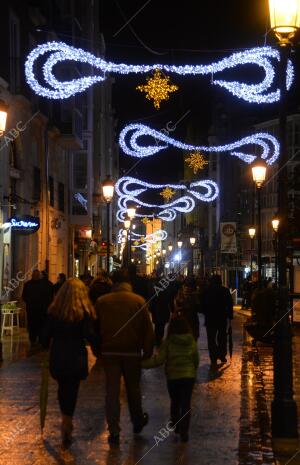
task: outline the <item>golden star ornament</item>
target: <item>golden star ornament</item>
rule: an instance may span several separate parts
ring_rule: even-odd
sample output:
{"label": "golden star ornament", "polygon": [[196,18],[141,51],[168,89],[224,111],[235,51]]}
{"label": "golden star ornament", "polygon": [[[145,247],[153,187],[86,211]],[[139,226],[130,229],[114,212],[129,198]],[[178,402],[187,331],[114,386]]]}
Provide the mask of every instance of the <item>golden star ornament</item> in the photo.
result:
{"label": "golden star ornament", "polygon": [[191,152],[190,156],[185,159],[185,161],[188,165],[193,171],[194,174],[197,174],[197,172],[204,169],[207,164],[208,166],[208,162],[205,158],[201,152],[197,151],[192,153]]}
{"label": "golden star ornament", "polygon": [[171,187],[166,187],[162,192],[161,190],[160,194],[164,199],[168,201],[172,199],[175,194],[175,191],[170,188]]}
{"label": "golden star ornament", "polygon": [[161,71],[157,69],[152,77],[147,77],[147,84],[137,86],[136,89],[140,91],[145,93],[148,100],[153,100],[154,108],[159,109],[162,101],[166,100],[166,102],[170,98],[169,94],[174,92],[178,90],[178,86],[170,83],[170,78],[164,75]]}

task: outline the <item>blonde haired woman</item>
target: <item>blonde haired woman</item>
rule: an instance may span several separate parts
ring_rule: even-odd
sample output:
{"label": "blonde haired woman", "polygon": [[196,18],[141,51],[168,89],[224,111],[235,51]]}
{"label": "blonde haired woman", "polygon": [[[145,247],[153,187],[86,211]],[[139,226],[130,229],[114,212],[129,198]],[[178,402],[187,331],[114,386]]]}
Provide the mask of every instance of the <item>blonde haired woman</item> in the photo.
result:
{"label": "blonde haired woman", "polygon": [[94,351],[96,351],[97,342],[94,335],[93,328],[96,317],[94,309],[88,297],[88,290],[82,281],[76,278],[71,278],[65,282],[56,295],[55,299],[48,310],[48,317],[44,333],[43,342],[44,348],[48,348],[51,342],[49,366],[51,375],[58,383],[58,399],[62,415],[62,444],[64,448],[69,447],[72,441],[72,432],[73,428],[72,419],[75,410],[80,382],[88,376],[88,368],[87,351],[85,345],[87,339],[90,342]]}

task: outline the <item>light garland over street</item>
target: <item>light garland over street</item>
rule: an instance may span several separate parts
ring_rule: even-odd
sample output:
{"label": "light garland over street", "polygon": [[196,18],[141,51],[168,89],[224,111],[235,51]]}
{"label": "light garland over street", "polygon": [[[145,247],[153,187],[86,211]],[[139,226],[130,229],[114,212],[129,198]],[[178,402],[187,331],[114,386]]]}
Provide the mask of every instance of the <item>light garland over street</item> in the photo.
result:
{"label": "light garland over street", "polygon": [[[226,152],[230,152],[230,155],[237,157],[249,164],[253,162],[258,156],[253,154],[253,146],[258,146],[261,152],[260,157],[265,160],[267,164],[272,165],[278,159],[280,148],[278,140],[269,133],[257,133],[243,138],[235,142],[223,145],[213,146],[195,146],[181,142],[159,131],[153,129],[146,125],[139,123],[126,125],[122,130],[119,137],[119,143],[125,154],[135,157],[140,158],[151,156],[172,146],[187,151],[201,151],[211,153]],[[145,137],[149,139],[150,136],[154,139],[152,145],[143,145],[139,139]],[[252,154],[236,149],[242,149],[248,146],[252,147]],[[159,145],[159,141],[163,142],[164,144]]]}
{"label": "light garland over street", "polygon": [[[132,177],[122,177],[116,184],[115,189],[119,197],[118,202],[119,209],[117,213],[117,217],[119,221],[124,221],[127,214],[128,205],[133,203],[138,206],[143,207],[143,213],[135,213],[137,217],[153,217],[153,209],[161,210],[156,216],[165,221],[173,221],[176,217],[178,212],[183,213],[191,212],[195,207],[195,199],[205,202],[212,202],[218,197],[219,193],[218,185],[212,180],[201,180],[190,183],[189,186],[182,184],[165,184],[161,185],[148,183]],[[149,189],[160,190],[168,187],[178,191],[185,191],[185,195],[182,195],[171,202],[159,204],[151,204],[143,201],[138,197]],[[150,209],[152,213],[146,214],[144,213],[145,209]],[[202,193],[198,190],[203,188],[206,192]]]}
{"label": "light garland over street", "polygon": [[[96,56],[82,49],[70,46],[62,42],[53,41],[39,45],[30,52],[25,63],[25,74],[27,82],[36,94],[51,99],[65,99],[84,91],[95,84],[103,82],[106,78],[106,73],[119,75],[138,74],[146,74],[158,70],[183,76],[192,76],[199,75],[212,77],[211,84],[225,89],[233,95],[247,102],[260,104],[267,103],[273,103],[280,100],[280,91],[276,84],[276,77],[277,73],[275,67],[279,63],[280,55],[277,49],[270,47],[254,48],[233,54],[216,62],[204,65],[180,65],[154,64],[153,65],[116,63],[110,62]],[[260,82],[252,84],[236,81],[229,81],[213,78],[216,74],[228,69],[234,69],[243,65],[249,65],[256,66],[264,72],[264,77]],[[80,77],[69,81],[60,81],[55,77],[54,68],[59,64],[67,61],[72,61],[76,63],[88,64],[102,73],[98,75]],[[286,74],[286,86],[289,91],[294,79],[294,69],[292,63],[289,59]],[[45,55],[46,60],[41,67],[45,85],[41,84],[37,78],[36,69],[37,61]]]}

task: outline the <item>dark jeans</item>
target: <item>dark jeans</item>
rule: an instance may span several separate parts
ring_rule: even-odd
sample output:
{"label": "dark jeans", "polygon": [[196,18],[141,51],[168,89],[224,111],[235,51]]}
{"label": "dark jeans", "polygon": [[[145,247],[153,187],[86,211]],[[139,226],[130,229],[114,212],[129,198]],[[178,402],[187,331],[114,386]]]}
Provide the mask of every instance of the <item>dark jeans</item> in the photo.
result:
{"label": "dark jeans", "polygon": [[144,420],[142,406],[140,385],[141,371],[141,360],[139,356],[123,356],[119,355],[107,356],[103,355],[103,362],[106,379],[106,416],[109,430],[111,434],[118,434],[120,430],[119,422],[120,418],[120,383],[122,375],[124,378],[126,388],[129,410],[132,423],[137,426],[142,424]]}
{"label": "dark jeans", "polygon": [[160,345],[164,336],[164,332],[166,323],[164,322],[157,322],[159,323],[155,323],[155,337],[156,345]]}
{"label": "dark jeans", "polygon": [[170,396],[171,402],[170,414],[173,425],[176,425],[176,431],[182,434],[183,433],[188,433],[191,414],[191,400],[193,388],[195,382],[195,378],[183,378],[179,379],[169,380],[167,382],[168,391]]}
{"label": "dark jeans", "polygon": [[58,399],[60,407],[62,413],[69,416],[73,416],[75,410],[78,394],[80,383],[80,379],[76,378],[61,378],[57,380],[58,384]]}
{"label": "dark jeans", "polygon": [[28,311],[27,309],[27,322],[29,337],[31,344],[34,344],[38,342],[41,334],[42,324],[42,319],[40,314],[36,312]]}
{"label": "dark jeans", "polygon": [[227,327],[226,323],[221,325],[215,326],[206,326],[207,336],[209,355],[212,363],[216,363],[218,359],[225,359],[227,352]]}

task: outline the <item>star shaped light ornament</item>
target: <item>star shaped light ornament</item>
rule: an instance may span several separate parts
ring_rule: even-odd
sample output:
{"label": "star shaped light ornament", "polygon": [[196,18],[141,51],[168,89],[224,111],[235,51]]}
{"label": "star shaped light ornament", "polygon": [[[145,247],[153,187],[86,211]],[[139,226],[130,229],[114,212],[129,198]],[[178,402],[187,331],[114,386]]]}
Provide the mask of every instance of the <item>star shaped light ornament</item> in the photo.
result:
{"label": "star shaped light ornament", "polygon": [[170,78],[164,75],[160,70],[156,69],[153,76],[151,78],[147,78],[147,84],[137,86],[136,89],[140,91],[145,92],[147,100],[153,100],[154,107],[159,110],[160,105],[163,100],[169,100],[169,94],[178,90],[178,86],[170,83]]}
{"label": "star shaped light ornament", "polygon": [[167,187],[162,191],[161,190],[160,195],[167,201],[171,200],[175,194],[175,191],[170,188],[171,187]]}
{"label": "star shaped light ornament", "polygon": [[150,221],[147,217],[143,217],[145,218],[142,218],[141,222],[145,225],[147,225]]}
{"label": "star shaped light ornament", "polygon": [[197,174],[197,172],[204,169],[207,164],[208,166],[208,162],[200,151],[196,151],[192,153],[191,152],[190,156],[185,159],[185,161],[188,165],[193,171],[194,174]]}

